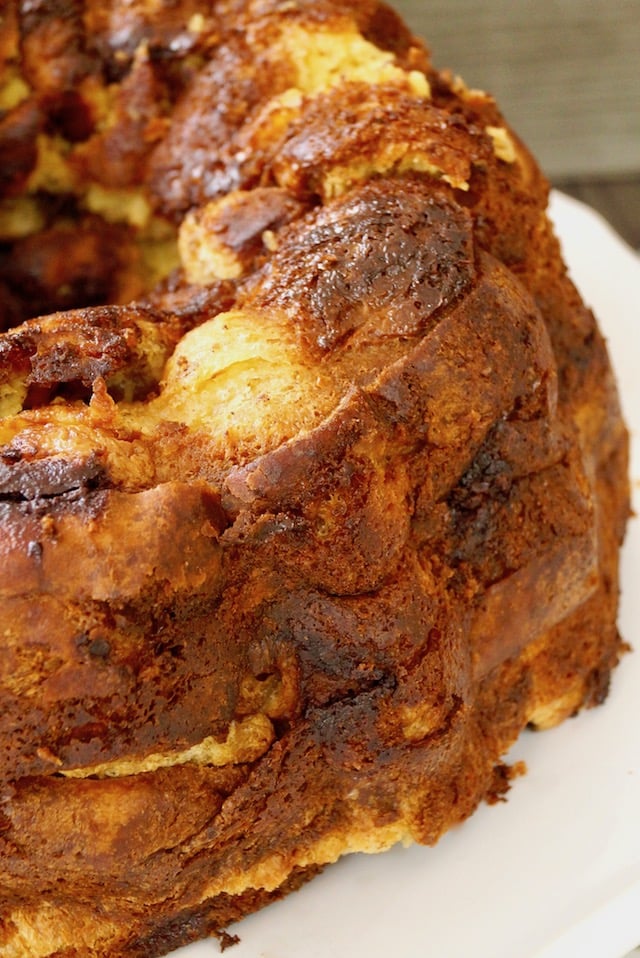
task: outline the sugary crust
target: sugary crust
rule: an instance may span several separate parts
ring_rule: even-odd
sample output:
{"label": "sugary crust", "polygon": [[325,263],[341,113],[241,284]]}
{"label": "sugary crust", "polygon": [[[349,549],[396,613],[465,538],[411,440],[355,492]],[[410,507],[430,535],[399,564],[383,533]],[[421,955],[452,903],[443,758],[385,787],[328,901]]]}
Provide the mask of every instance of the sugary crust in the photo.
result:
{"label": "sugary crust", "polygon": [[627,439],[603,339],[565,271],[546,212],[547,183],[490,98],[433,69],[427,52],[388,8],[371,2],[61,2],[8,6],[0,25],[0,148],[7,159],[0,184],[0,302],[7,331],[0,338],[0,630],[5,639],[0,664],[0,952],[12,956],[154,956],[213,932],[289,891],[343,854],[413,840],[429,844],[508,786],[503,754],[528,723],[542,729],[603,700],[622,646],[616,630],[618,552],[628,514]]}

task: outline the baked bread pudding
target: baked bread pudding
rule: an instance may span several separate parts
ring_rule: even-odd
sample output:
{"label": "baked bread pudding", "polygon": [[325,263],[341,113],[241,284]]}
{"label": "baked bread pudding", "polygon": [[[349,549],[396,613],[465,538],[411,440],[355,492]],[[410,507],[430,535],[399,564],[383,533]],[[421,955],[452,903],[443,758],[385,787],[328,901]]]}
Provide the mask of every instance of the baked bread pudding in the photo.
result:
{"label": "baked bread pudding", "polygon": [[603,337],[567,275],[547,213],[548,183],[490,96],[435,68],[426,47],[378,0],[4,0],[0,22],[0,515],[0,633],[0,954],[5,958],[108,956],[151,958],[206,935],[224,936],[229,923],[287,893],[347,852],[378,852],[398,842],[430,843],[509,787],[506,751],[525,727],[547,728],[604,699],[623,645],[616,629],[619,548],[628,514],[627,439]]}

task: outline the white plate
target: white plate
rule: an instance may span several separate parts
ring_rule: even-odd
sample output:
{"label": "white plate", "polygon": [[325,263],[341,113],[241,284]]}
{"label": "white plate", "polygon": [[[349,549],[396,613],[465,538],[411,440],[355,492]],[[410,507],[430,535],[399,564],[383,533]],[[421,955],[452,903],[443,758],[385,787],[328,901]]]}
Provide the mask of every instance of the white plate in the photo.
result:
{"label": "white plate", "polygon": [[[529,773],[516,781],[505,804],[482,806],[468,822],[446,835],[436,848],[398,848],[379,856],[351,855],[330,868],[300,891],[232,928],[242,940],[226,953],[230,958],[455,958],[619,958],[640,943],[640,531],[637,520],[631,523],[623,560],[622,632],[639,650],[625,658],[615,674],[606,706],[590,711],[550,732],[523,734],[510,757],[526,761]],[[551,206],[570,269],[585,298],[597,314],[609,343],[635,445],[632,472],[638,513],[640,480],[640,260],[591,209],[556,193]],[[175,958],[212,958],[218,947],[209,940],[176,951]]]}

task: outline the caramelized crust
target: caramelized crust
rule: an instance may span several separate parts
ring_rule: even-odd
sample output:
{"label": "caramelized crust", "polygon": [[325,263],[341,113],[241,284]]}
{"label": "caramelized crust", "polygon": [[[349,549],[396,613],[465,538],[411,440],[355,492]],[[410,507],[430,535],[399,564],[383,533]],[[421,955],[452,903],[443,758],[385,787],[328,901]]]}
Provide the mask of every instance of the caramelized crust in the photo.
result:
{"label": "caramelized crust", "polygon": [[8,1],[0,22],[0,395],[0,952],[4,956],[157,956],[212,933],[292,890],[345,852],[384,850],[397,841],[430,844],[508,786],[503,755],[527,724],[543,729],[603,700],[622,647],[616,628],[618,552],[628,514],[627,437],[602,336],[568,278],[546,212],[547,182],[490,97],[433,68],[428,53],[390,9],[374,0],[217,0]]}

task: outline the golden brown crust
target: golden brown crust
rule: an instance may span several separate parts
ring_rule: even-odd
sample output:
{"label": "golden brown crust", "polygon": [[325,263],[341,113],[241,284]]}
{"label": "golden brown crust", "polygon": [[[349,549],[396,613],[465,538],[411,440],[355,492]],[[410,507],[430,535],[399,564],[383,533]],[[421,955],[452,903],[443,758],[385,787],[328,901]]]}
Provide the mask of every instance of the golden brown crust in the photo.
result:
{"label": "golden brown crust", "polygon": [[545,212],[548,184],[491,99],[432,67],[424,47],[386,6],[373,2],[245,0],[102,3],[8,3],[0,28],[1,98],[0,294],[5,332],[0,339],[0,755],[0,952],[14,956],[154,956],[213,932],[296,887],[341,854],[409,840],[431,843],[504,787],[503,755],[527,723],[543,728],[602,700],[622,647],[616,629],[618,551],[628,513],[627,439],[603,339],[567,276]]}

